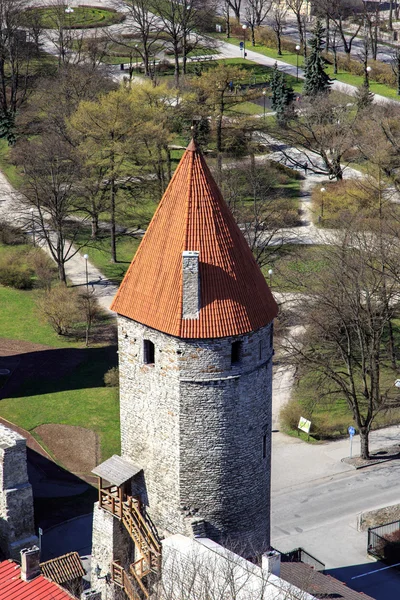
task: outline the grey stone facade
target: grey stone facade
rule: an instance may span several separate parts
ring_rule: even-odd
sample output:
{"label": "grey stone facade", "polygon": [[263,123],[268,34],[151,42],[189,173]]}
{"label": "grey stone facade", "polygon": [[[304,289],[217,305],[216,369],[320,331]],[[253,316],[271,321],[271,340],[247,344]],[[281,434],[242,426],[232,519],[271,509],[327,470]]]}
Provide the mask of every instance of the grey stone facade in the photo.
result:
{"label": "grey stone facade", "polygon": [[26,448],[26,441],[24,437],[0,424],[0,548],[7,558],[11,558],[20,561],[20,550],[25,547],[31,546],[38,543],[34,530],[33,499],[31,486],[28,480]]}
{"label": "grey stone facade", "polygon": [[129,566],[134,560],[133,552],[134,548],[127,531],[121,521],[115,518],[112,514],[98,508],[98,503],[95,503],[93,513],[92,546],[91,573],[91,585],[92,589],[101,593],[101,600],[126,600],[126,594],[120,587],[111,582],[107,582],[104,578],[98,579],[95,572],[97,565],[101,568],[101,577],[111,573],[111,563],[116,560],[121,561],[121,564],[127,571]]}
{"label": "grey stone facade", "polygon": [[[272,325],[239,337],[202,340],[190,340],[175,338],[120,316],[119,324],[120,395],[122,456],[143,468],[145,490],[141,491],[149,514],[161,533],[192,533],[192,525],[206,532],[208,537],[236,546],[239,552],[263,553],[269,546],[272,364]],[[149,340],[155,344],[155,365],[144,365],[144,340]],[[232,365],[232,345],[239,341],[235,361]]]}

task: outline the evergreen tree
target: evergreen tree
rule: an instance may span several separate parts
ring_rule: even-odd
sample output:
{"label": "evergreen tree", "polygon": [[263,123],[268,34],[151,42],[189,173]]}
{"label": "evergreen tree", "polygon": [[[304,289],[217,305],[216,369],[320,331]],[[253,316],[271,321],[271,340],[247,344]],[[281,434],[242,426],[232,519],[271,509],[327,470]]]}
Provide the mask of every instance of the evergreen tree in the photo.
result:
{"label": "evergreen tree", "polygon": [[304,72],[305,76],[305,81],[303,91],[306,96],[313,97],[320,93],[327,92],[331,83],[331,80],[325,70],[325,66],[326,62],[322,56],[323,47],[325,43],[323,37],[325,30],[320,21],[317,21],[313,31],[313,36],[308,43],[311,48],[310,53],[306,61]]}
{"label": "evergreen tree", "polygon": [[292,87],[286,83],[284,74],[278,70],[277,63],[275,63],[270,81],[271,91],[272,91],[271,102],[272,107],[276,112],[276,117],[279,124],[284,126],[288,115],[288,108],[294,100],[294,92]]}
{"label": "evergreen tree", "polygon": [[364,83],[358,87],[354,95],[355,96],[357,109],[360,111],[365,109],[373,103],[374,95],[370,90],[368,83]]}

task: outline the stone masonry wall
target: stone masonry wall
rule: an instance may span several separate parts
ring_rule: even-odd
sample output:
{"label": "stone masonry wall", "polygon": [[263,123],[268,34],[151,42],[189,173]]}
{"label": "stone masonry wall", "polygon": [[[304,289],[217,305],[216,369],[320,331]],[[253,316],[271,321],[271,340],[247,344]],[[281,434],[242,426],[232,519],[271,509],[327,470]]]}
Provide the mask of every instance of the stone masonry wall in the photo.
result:
{"label": "stone masonry wall", "polygon": [[[161,531],[166,530],[176,533],[181,531],[183,526],[179,509],[179,394],[178,343],[176,339],[125,318],[119,317],[120,416],[121,420],[121,455],[144,469],[146,496],[141,498],[150,509],[149,514]],[[144,358],[143,339],[149,340],[155,344],[155,365],[143,364]]]}
{"label": "stone masonry wall", "polygon": [[116,585],[112,583],[107,583],[105,579],[98,579],[95,572],[97,565],[101,568],[101,577],[111,572],[111,563],[115,560],[120,560],[123,567],[127,569],[134,560],[133,551],[134,546],[123,524],[116,518],[112,514],[98,508],[98,503],[95,503],[93,511],[93,528],[92,533],[91,588],[96,591],[100,591],[102,600],[126,600],[126,596],[124,591]]}
{"label": "stone masonry wall", "polygon": [[[180,488],[181,507],[186,517],[204,519],[207,536],[228,545],[241,554],[261,554],[269,547],[270,537],[270,474],[271,440],[272,341],[270,326],[241,338],[201,341],[188,345],[184,357],[188,357],[180,384],[181,395],[180,446],[181,459]],[[239,362],[231,366],[231,342],[239,339],[242,343]]]}
{"label": "stone masonry wall", "polygon": [[[268,326],[244,336],[207,340],[183,340],[166,335],[119,316],[119,341],[122,456],[143,468],[149,513],[161,532],[188,533],[192,520],[201,519],[206,522],[207,535],[218,540],[230,539],[256,547],[257,552],[265,550],[269,544],[269,510],[272,361],[272,328]],[[143,339],[151,340],[155,345],[155,365],[143,365]],[[231,364],[232,342],[241,341],[238,363]]]}
{"label": "stone masonry wall", "polygon": [[6,556],[17,560],[21,559],[19,553],[22,548],[34,545],[38,542],[34,530],[33,499],[31,486],[28,479],[27,467],[26,444],[25,438],[4,426],[0,424],[0,548]]}

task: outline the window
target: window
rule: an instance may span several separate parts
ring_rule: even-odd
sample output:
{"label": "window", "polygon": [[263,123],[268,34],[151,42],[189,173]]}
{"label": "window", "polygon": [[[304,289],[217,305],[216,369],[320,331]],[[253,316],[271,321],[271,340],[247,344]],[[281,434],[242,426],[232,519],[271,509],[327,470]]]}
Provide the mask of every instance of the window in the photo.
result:
{"label": "window", "polygon": [[144,340],[144,363],[147,364],[154,364],[155,360],[155,347],[153,343],[149,340]]}
{"label": "window", "polygon": [[232,343],[231,348],[231,365],[236,364],[240,362],[241,356],[241,352],[242,342],[238,341]]}

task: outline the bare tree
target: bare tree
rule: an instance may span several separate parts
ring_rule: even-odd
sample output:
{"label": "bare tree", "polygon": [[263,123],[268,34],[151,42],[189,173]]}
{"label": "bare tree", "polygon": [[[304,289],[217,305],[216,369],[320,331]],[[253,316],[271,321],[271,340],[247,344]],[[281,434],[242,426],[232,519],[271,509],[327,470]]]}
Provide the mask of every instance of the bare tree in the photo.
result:
{"label": "bare tree", "polygon": [[76,213],[75,204],[75,188],[79,175],[76,163],[73,156],[71,146],[54,135],[49,134],[38,141],[21,142],[15,150],[14,155],[16,161],[24,167],[24,180],[22,201],[25,206],[33,208],[33,215],[37,239],[48,246],[51,255],[57,265],[60,282],[66,282],[65,263],[73,257],[79,249],[79,245],[74,248],[74,243],[78,233],[81,229],[82,219],[73,219]]}
{"label": "bare tree", "polygon": [[283,236],[277,235],[282,228],[291,228],[298,224],[297,211],[293,212],[293,205],[291,200],[282,198],[272,170],[267,163],[258,165],[251,160],[234,167],[228,167],[222,171],[222,183],[221,187],[224,196],[238,224],[245,236],[259,266],[263,267],[271,263],[271,256],[283,242]]}
{"label": "bare tree", "polygon": [[[282,150],[287,164],[302,167],[305,163],[312,172],[325,175],[331,179],[343,179],[343,168],[347,164],[346,155],[354,146],[354,135],[356,119],[356,114],[348,104],[340,101],[332,94],[321,94],[316,102],[314,98],[309,101],[303,100],[301,113],[295,113],[293,118],[288,121],[284,130],[279,130],[279,135],[290,144],[290,148]],[[302,149],[300,153],[297,149]]]}
{"label": "bare tree", "polygon": [[[129,0],[127,4],[133,23],[133,35],[139,39],[139,43],[135,47],[134,51],[140,55],[144,68],[144,72],[146,76],[153,77],[154,73],[150,66],[150,61],[155,54],[160,43],[159,39],[160,29],[158,16],[151,12],[152,3],[151,0]],[[123,38],[119,37],[118,44],[124,44]],[[126,44],[125,45],[132,51],[132,47]]]}
{"label": "bare tree", "polygon": [[245,14],[247,22],[251,30],[252,41],[252,45],[255,46],[255,29],[263,24],[267,16],[271,9],[272,4],[272,0],[247,0],[246,9]]}
{"label": "bare tree", "polygon": [[[356,17],[357,13],[354,4],[345,0],[317,0],[316,6],[317,14],[332,21],[337,29],[338,35],[341,39],[343,45],[343,49],[346,54],[350,55],[354,39],[356,38],[361,28],[362,22],[360,21],[356,24]],[[350,19],[357,25],[351,34],[348,31],[346,25]]]}
{"label": "bare tree", "polygon": [[290,9],[294,14],[296,19],[300,45],[303,47],[304,56],[306,56],[307,51],[306,46],[305,23],[303,19],[303,13],[306,4],[304,0],[287,0],[287,4]]}
{"label": "bare tree", "polygon": [[278,56],[282,55],[282,36],[284,28],[286,23],[287,7],[285,0],[274,0],[272,6],[272,28],[276,36],[277,44]]}
{"label": "bare tree", "polygon": [[373,6],[371,2],[367,2],[366,0],[363,0],[364,8],[363,16],[364,18],[364,24],[365,28],[364,35],[369,41],[372,57],[375,61],[377,59],[378,45],[378,39],[380,20],[380,11],[381,9],[380,2],[375,2]]}
{"label": "bare tree", "polygon": [[398,277],[399,261],[398,252],[391,238],[380,234],[379,230],[366,231],[361,221],[351,223],[337,238],[336,242],[322,251],[321,258],[325,257],[323,271],[314,282],[305,280],[302,273],[302,283],[307,292],[302,301],[302,313],[308,328],[300,343],[291,341],[292,357],[297,363],[313,370],[314,376],[318,377],[321,394],[335,402],[336,397],[345,399],[351,411],[361,439],[361,457],[369,458],[369,433],[376,417],[379,413],[400,405],[400,398],[394,384],[397,374],[391,367],[391,361],[386,340],[389,323],[397,309],[399,296],[397,277],[392,276],[395,271]]}
{"label": "bare tree", "polygon": [[241,6],[242,0],[227,0],[230,7],[231,7],[238,22],[240,21]]}

